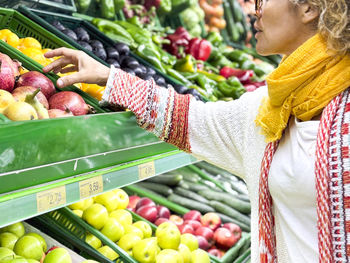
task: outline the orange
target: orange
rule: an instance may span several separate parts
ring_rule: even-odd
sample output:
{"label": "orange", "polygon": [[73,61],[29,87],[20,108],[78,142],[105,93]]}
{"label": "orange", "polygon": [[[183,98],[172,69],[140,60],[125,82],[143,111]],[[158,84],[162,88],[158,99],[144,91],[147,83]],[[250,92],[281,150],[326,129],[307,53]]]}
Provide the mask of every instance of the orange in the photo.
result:
{"label": "orange", "polygon": [[22,47],[29,48],[36,48],[40,50],[42,49],[42,47],[39,41],[34,38],[30,37],[26,37],[26,38],[21,39],[20,44],[20,48],[24,48]]}
{"label": "orange", "polygon": [[20,51],[24,54],[31,58],[37,62],[42,65],[45,65],[47,63],[46,60],[46,59],[42,53],[41,50],[34,48],[20,48]]}

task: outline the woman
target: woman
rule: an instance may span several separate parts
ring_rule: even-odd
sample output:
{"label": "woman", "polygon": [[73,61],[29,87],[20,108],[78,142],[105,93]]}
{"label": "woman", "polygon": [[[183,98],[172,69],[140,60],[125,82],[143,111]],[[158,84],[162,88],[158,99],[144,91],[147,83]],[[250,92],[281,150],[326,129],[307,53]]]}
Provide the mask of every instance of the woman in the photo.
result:
{"label": "woman", "polygon": [[[46,67],[44,71],[65,72],[77,70],[75,74],[59,79],[57,83],[61,87],[78,82],[108,84],[102,100],[126,107],[134,112],[140,126],[156,134],[159,138],[242,177],[247,182],[252,208],[252,262],[348,262],[350,254],[350,212],[350,176],[349,132],[350,122],[350,92],[350,0],[266,0],[257,2],[257,51],[261,54],[283,54],[284,58],[279,67],[267,77],[268,86],[244,95],[238,100],[231,102],[202,103],[194,100],[188,95],[178,95],[171,89],[161,89],[152,81],[144,81],[113,68],[109,69],[90,58],[82,52],[65,49],[58,49],[47,53],[46,57],[63,56],[58,60]],[[72,63],[73,67],[63,68]]]}

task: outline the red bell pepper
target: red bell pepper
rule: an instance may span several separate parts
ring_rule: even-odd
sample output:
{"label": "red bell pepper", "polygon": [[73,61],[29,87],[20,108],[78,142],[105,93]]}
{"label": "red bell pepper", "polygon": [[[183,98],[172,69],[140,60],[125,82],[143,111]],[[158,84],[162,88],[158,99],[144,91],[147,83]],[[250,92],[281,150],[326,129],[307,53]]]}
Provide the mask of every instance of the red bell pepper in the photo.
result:
{"label": "red bell pepper", "polygon": [[204,39],[194,38],[192,39],[191,39],[187,48],[186,47],[186,52],[187,54],[191,54],[195,59],[205,61],[210,57],[212,47],[211,46],[210,42]]}
{"label": "red bell pepper", "polygon": [[180,51],[181,47],[184,49],[189,45],[190,37],[189,33],[187,32],[185,28],[181,27],[178,27],[176,31],[172,34],[171,34],[166,37],[170,42],[170,44],[163,45],[163,48],[171,54],[177,57],[177,58],[181,58],[182,56],[181,52]]}

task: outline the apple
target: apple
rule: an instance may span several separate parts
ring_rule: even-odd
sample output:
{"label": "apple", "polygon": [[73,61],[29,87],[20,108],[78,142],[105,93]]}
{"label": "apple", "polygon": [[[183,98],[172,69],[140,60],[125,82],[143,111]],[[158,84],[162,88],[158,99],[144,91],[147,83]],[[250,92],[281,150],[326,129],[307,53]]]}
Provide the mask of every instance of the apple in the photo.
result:
{"label": "apple", "polygon": [[40,234],[32,232],[25,234],[25,236],[32,236],[38,239],[42,246],[44,253],[47,249],[47,245],[45,240]]}
{"label": "apple", "polygon": [[13,257],[7,257],[1,260],[0,262],[3,263],[28,263],[27,259],[23,258],[24,257],[15,256]]}
{"label": "apple", "polygon": [[201,218],[202,216],[200,212],[195,210],[192,210],[188,212],[183,216],[184,221],[185,220],[194,220],[200,222],[201,222]]}
{"label": "apple", "polygon": [[131,225],[127,225],[124,227],[125,233],[126,234],[134,234],[138,236],[142,239],[144,238],[144,235],[142,229],[141,231],[138,227]]}
{"label": "apple", "polygon": [[141,239],[138,235],[134,234],[127,234],[123,236],[122,236],[120,240],[118,242],[118,246],[121,248],[131,256],[133,256],[133,248]]}
{"label": "apple", "polygon": [[180,244],[178,250],[178,251],[182,257],[183,258],[183,262],[186,263],[191,263],[191,251],[186,245],[182,244]]}
{"label": "apple", "polygon": [[214,233],[210,228],[206,227],[200,227],[196,229],[195,234],[197,236],[202,236],[209,242],[213,241]]}
{"label": "apple", "polygon": [[118,202],[118,198],[117,195],[112,191],[108,191],[110,192],[107,192],[97,196],[95,199],[95,203],[98,203],[102,205],[106,208],[108,212],[110,212],[116,209],[118,205],[117,200]]}
{"label": "apple", "polygon": [[194,231],[191,225],[187,224],[187,225],[182,224],[184,225],[179,225],[178,227],[180,231],[181,234],[190,233],[190,234],[194,234]]}
{"label": "apple", "polygon": [[166,222],[170,222],[170,220],[165,218],[158,218],[155,222],[154,224],[157,226],[158,226],[163,223]]}
{"label": "apple", "polygon": [[44,263],[72,263],[71,257],[67,250],[63,248],[56,248],[46,254],[44,261]]}
{"label": "apple", "polygon": [[102,228],[107,221],[108,219],[108,212],[106,208],[102,205],[97,203],[93,204],[91,206],[84,210],[82,218],[95,228],[99,230],[102,229]]}
{"label": "apple", "polygon": [[124,227],[114,218],[109,218],[106,222],[102,229],[101,228],[101,233],[105,235],[107,237],[114,242],[118,241],[124,234]]}
{"label": "apple", "polygon": [[8,232],[4,232],[0,234],[0,247],[4,247],[13,250],[15,244],[18,239],[18,238],[15,234]]}
{"label": "apple", "polygon": [[169,219],[170,221],[174,223],[174,224],[178,226],[183,224],[184,221],[183,220],[180,216],[176,215],[171,215]]}
{"label": "apple", "polygon": [[201,249],[197,249],[197,250],[192,251],[191,256],[191,263],[210,263],[210,258],[208,254],[208,253]]}
{"label": "apple", "polygon": [[140,207],[147,206],[154,206],[155,208],[156,204],[149,198],[144,197],[140,199],[139,200],[136,205],[135,210],[136,208],[136,212]]}
{"label": "apple", "polygon": [[33,259],[26,259],[27,261],[27,263],[39,263],[41,262]]}
{"label": "apple", "polygon": [[88,259],[89,260],[85,260],[80,263],[99,263],[99,262],[94,260]]}
{"label": "apple", "polygon": [[131,196],[129,196],[129,203],[127,207],[128,208],[135,209],[136,206],[138,202],[141,198],[139,196],[133,195]]}
{"label": "apple", "polygon": [[156,221],[157,217],[157,210],[155,206],[141,206],[143,207],[139,207],[136,211],[136,213],[149,221],[153,223],[154,222]]}
{"label": "apple", "polygon": [[225,248],[229,248],[233,246],[239,239],[236,238],[233,233],[231,233],[227,228],[223,228],[223,227],[217,229],[214,234],[214,239],[216,242],[216,244],[221,246]]}
{"label": "apple", "polygon": [[181,234],[176,225],[170,222],[165,222],[158,226],[156,233],[158,244],[162,249],[177,249],[180,243],[181,239]]}
{"label": "apple", "polygon": [[113,191],[117,197],[117,209],[126,209],[129,203],[129,198],[127,194],[124,190],[120,189],[115,189]]}
{"label": "apple", "polygon": [[220,228],[221,223],[221,219],[216,213],[210,212],[208,213],[207,213],[201,218],[201,222],[203,226],[207,226],[208,227],[212,230],[215,231],[219,226]]}
{"label": "apple", "polygon": [[0,247],[0,260],[6,257],[15,256],[15,254],[11,249],[4,247]]}
{"label": "apple", "polygon": [[152,230],[151,226],[147,223],[143,221],[138,221],[134,223],[133,226],[137,227],[139,229],[143,232],[143,238],[148,238],[152,236]]}
{"label": "apple", "polygon": [[97,238],[97,237],[90,233],[87,233],[85,238],[85,242],[88,244],[92,247],[96,249],[100,248],[102,245],[102,244],[101,240]]}
{"label": "apple", "polygon": [[157,255],[156,259],[156,263],[183,263],[183,259],[181,255],[178,251],[171,249],[164,249]]}
{"label": "apple", "polygon": [[82,218],[83,212],[83,210],[73,210],[71,211],[79,217]]}
{"label": "apple", "polygon": [[196,236],[197,240],[198,240],[198,244],[199,248],[204,250],[208,250],[208,249],[210,246],[209,242],[202,236]]}
{"label": "apple", "polygon": [[118,253],[115,252],[111,247],[107,246],[103,246],[97,249],[102,255],[103,255],[107,258],[113,261],[119,257]]}
{"label": "apple", "polygon": [[18,237],[22,237],[25,233],[25,229],[23,224],[22,222],[18,222],[13,224],[12,224],[0,229],[0,233],[5,232],[9,232],[14,234]]}
{"label": "apple", "polygon": [[208,253],[218,258],[221,258],[223,255],[222,251],[218,250],[220,249],[214,248],[212,248],[208,250]]}
{"label": "apple", "polygon": [[191,251],[198,249],[198,242],[197,237],[191,234],[187,233],[182,235],[181,236],[181,244],[183,244],[187,246]]}
{"label": "apple", "polygon": [[132,251],[133,256],[138,262],[143,263],[154,263],[157,255],[157,243],[153,241],[148,239],[144,239],[137,242],[133,248]]}
{"label": "apple", "polygon": [[82,200],[80,201],[79,201],[68,206],[71,210],[84,210],[86,202],[86,200]]}
{"label": "apple", "polygon": [[240,227],[236,224],[232,223],[226,223],[222,226],[225,228],[229,229],[232,234],[239,240],[241,237],[242,231]]}
{"label": "apple", "polygon": [[110,217],[115,218],[118,222],[124,226],[127,225],[131,225],[132,223],[132,216],[130,212],[126,210],[122,209],[118,209],[114,211],[112,211],[109,215]]}
{"label": "apple", "polygon": [[194,231],[198,228],[202,226],[200,222],[195,220],[185,220],[183,224],[186,225],[191,225]]}
{"label": "apple", "polygon": [[89,207],[94,203],[94,199],[91,197],[86,199],[85,200],[85,201],[83,209],[82,208],[83,211]]}
{"label": "apple", "polygon": [[59,248],[58,246],[52,246],[51,248],[47,250],[46,254],[47,254],[53,250]]}
{"label": "apple", "polygon": [[15,244],[13,251],[16,253],[14,254],[21,256],[25,258],[29,258],[37,260],[40,260],[44,252],[43,249],[42,245],[39,240],[35,237],[31,236],[21,236],[23,237],[19,238]]}
{"label": "apple", "polygon": [[170,215],[170,213],[169,209],[163,206],[159,205],[157,205],[156,208],[157,210],[157,214],[158,218],[165,218],[169,219]]}

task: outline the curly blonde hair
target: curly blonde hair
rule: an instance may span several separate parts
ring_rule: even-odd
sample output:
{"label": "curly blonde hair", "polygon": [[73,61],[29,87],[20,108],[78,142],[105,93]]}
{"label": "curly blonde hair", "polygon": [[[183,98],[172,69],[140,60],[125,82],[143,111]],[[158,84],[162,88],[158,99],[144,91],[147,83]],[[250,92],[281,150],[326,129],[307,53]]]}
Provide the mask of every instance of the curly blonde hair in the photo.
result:
{"label": "curly blonde hair", "polygon": [[317,25],[318,30],[321,34],[327,41],[329,48],[338,52],[342,54],[350,54],[350,0],[289,0],[293,3],[297,5],[297,4],[308,3],[312,5],[318,9],[320,14]]}

